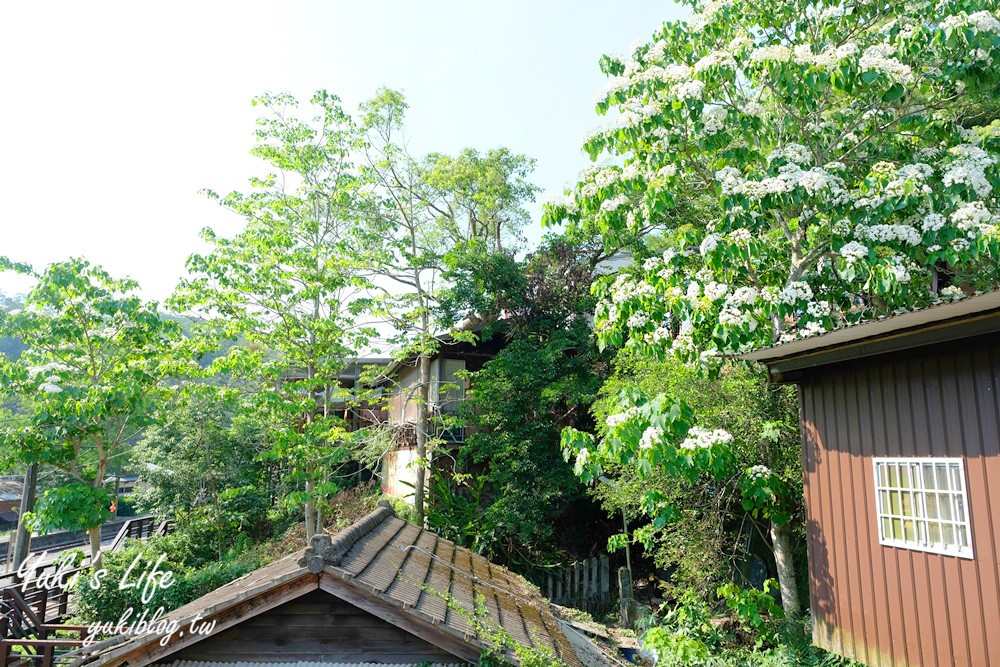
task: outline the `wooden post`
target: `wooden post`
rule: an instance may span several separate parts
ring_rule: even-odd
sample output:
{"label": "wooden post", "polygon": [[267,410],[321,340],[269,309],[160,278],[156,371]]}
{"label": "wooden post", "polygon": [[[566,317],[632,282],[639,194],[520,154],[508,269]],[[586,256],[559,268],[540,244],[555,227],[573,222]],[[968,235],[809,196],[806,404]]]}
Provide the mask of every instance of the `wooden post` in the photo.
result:
{"label": "wooden post", "polygon": [[595,557],[589,560],[590,569],[589,586],[589,596],[591,601],[592,611],[600,611],[599,605],[600,603],[599,597],[598,568],[598,559]]}
{"label": "wooden post", "polygon": [[632,616],[633,594],[631,574],[627,568],[619,568],[618,573],[621,624],[623,628],[631,628],[633,619]]}
{"label": "wooden post", "polygon": [[610,608],[611,597],[610,592],[610,577],[609,560],[607,555],[602,555],[599,560],[599,577],[600,593],[602,601],[602,611],[608,611]]}
{"label": "wooden post", "polygon": [[[31,537],[24,520],[24,515],[34,509],[38,467],[37,463],[29,466],[23,479],[22,494],[15,537],[13,544],[14,554],[11,571],[17,572],[23,562],[27,559]],[[8,550],[13,545],[8,539]]]}

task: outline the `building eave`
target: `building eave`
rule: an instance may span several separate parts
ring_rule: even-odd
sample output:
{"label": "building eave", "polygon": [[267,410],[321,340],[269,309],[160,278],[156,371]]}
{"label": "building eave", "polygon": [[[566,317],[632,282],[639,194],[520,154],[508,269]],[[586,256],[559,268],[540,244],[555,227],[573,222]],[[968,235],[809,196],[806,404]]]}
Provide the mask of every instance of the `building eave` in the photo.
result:
{"label": "building eave", "polygon": [[843,327],[822,335],[788,342],[742,354],[739,359],[766,364],[771,380],[780,383],[792,383],[802,381],[801,372],[813,367],[874,356],[939,343],[943,343],[1000,331],[1000,290],[983,294],[857,325]]}

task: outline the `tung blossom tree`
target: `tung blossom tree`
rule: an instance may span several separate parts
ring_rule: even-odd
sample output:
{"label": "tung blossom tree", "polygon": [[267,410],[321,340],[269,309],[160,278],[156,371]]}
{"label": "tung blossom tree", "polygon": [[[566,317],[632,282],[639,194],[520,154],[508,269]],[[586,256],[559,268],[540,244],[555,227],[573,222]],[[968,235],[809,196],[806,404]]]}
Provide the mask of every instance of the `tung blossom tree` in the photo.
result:
{"label": "tung blossom tree", "polygon": [[[603,57],[602,69],[611,79],[596,101],[598,113],[611,115],[611,123],[587,136],[584,147],[593,160],[608,158],[585,171],[576,189],[546,208],[545,222],[599,230],[609,243],[631,231],[668,219],[668,249],[624,273],[598,281],[597,333],[601,344],[634,346],[651,355],[673,354],[714,369],[723,355],[828,331],[834,328],[995,286],[1000,137],[962,127],[963,110],[994,97],[1000,85],[1000,24],[997,1],[830,1],[782,0],[767,3],[715,0],[695,3],[687,21],[668,22],[649,40],[635,45],[628,57]],[[687,419],[661,419],[644,398],[622,397],[623,414],[599,445],[585,434],[567,433],[567,447],[582,474],[597,475],[605,459],[634,464],[638,471],[672,457],[689,438]],[[777,520],[772,532],[786,612],[799,605],[787,553],[788,532]],[[745,479],[750,504],[777,497],[771,474],[757,468]],[[710,464],[724,436],[692,449]],[[697,199],[698,214],[679,220],[673,212]]]}

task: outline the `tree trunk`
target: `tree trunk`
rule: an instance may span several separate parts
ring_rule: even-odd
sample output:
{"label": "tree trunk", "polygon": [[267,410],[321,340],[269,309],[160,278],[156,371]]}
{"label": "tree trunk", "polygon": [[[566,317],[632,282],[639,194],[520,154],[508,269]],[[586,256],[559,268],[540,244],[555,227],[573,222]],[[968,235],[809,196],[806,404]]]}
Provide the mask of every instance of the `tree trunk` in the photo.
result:
{"label": "tree trunk", "polygon": [[13,553],[12,571],[16,572],[28,555],[31,535],[26,526],[24,520],[24,515],[34,509],[38,467],[38,463],[28,466],[24,479]]}
{"label": "tree trunk", "polygon": [[420,383],[416,440],[417,444],[417,467],[414,488],[414,505],[417,524],[423,527],[424,523],[425,488],[425,481],[427,450],[427,442],[431,427],[431,415],[429,407],[431,374],[431,360],[429,355],[424,354],[419,358]]}
{"label": "tree trunk", "polygon": [[308,496],[305,506],[305,515],[306,537],[308,543],[315,534],[316,522],[316,509],[315,502],[313,498],[314,483],[309,479],[306,483],[306,492]]}
{"label": "tree trunk", "polygon": [[100,567],[102,558],[101,543],[101,525],[87,530],[90,539],[91,559],[91,566],[96,569]]}
{"label": "tree trunk", "polygon": [[790,620],[799,617],[801,609],[797,585],[792,546],[792,538],[790,524],[786,523],[780,525],[772,521],[770,531],[778,576],[782,605],[786,618]]}

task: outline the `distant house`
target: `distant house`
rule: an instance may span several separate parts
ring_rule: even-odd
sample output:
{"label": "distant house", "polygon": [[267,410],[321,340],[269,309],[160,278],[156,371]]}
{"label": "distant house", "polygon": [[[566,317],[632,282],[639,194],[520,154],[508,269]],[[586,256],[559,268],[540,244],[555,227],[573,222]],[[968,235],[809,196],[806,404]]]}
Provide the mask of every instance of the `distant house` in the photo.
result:
{"label": "distant house", "polygon": [[120,496],[130,494],[137,490],[141,487],[141,482],[138,475],[132,474],[121,474],[119,475],[111,475],[105,478],[103,485],[115,488],[115,493]]}
{"label": "distant house", "polygon": [[6,529],[11,527],[17,523],[19,514],[23,482],[21,477],[5,477],[0,479],[0,528]]}
{"label": "distant house", "polygon": [[[446,447],[460,447],[469,434],[464,427],[444,426],[441,418],[457,417],[469,387],[468,380],[460,376],[467,372],[477,372],[506,345],[506,337],[501,331],[490,337],[473,343],[456,341],[451,335],[439,336],[440,346],[431,363],[431,381],[429,406],[432,416],[442,425],[433,435],[443,440]],[[382,488],[385,493],[399,497],[412,495],[416,474],[416,425],[419,400],[419,368],[416,358],[390,363],[385,370],[386,420],[397,427],[394,446],[383,459]]]}
{"label": "distant house", "polygon": [[742,358],[766,364],[772,382],[799,384],[813,639],[817,645],[869,665],[973,666],[1000,665],[1000,292],[993,292],[754,351]]}
{"label": "distant house", "polygon": [[[168,615],[186,629],[197,615],[197,624],[216,622],[211,634],[176,633],[166,640],[159,634],[114,637],[89,648],[72,664],[107,667],[156,665],[162,667],[245,665],[389,665],[437,667],[476,664],[490,634],[502,630],[525,646],[545,648],[570,667],[595,667],[607,665],[596,648],[554,617],[548,602],[520,577],[474,553],[400,519],[386,504],[335,536],[316,536],[308,549],[278,561],[226,585]],[[478,617],[474,610],[479,597],[486,613]]]}

